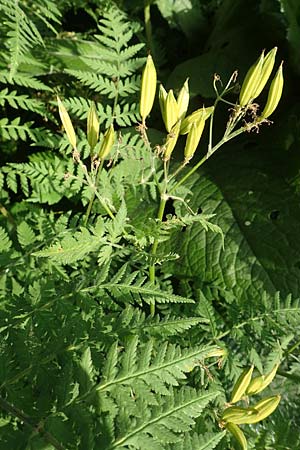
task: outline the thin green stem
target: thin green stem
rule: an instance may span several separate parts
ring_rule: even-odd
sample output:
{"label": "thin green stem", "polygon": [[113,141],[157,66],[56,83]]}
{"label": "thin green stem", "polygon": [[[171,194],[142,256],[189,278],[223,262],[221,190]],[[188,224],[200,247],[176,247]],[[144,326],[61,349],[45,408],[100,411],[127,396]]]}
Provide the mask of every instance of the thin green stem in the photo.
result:
{"label": "thin green stem", "polygon": [[[168,180],[168,176],[169,162],[164,161],[164,183],[163,190],[161,194],[161,198],[157,216],[158,222],[162,222],[163,217],[168,197],[166,194]],[[155,258],[158,246],[158,239],[156,238],[153,243],[150,253],[150,261],[149,274],[149,278],[151,282],[155,283]],[[151,315],[155,315],[155,303],[153,302],[150,306]]]}
{"label": "thin green stem", "polygon": [[182,163],[169,178],[168,181],[169,183],[172,179],[176,178],[176,177],[186,166],[186,164],[184,163]]}
{"label": "thin green stem", "polygon": [[170,193],[176,189],[182,184],[187,181],[187,180],[204,162],[216,151],[225,143],[230,140],[237,136],[245,131],[245,127],[242,127],[234,132],[233,132],[229,135],[225,136],[212,148],[210,152],[208,152],[189,172],[170,189]]}
{"label": "thin green stem", "polygon": [[99,200],[101,204],[109,216],[113,219],[114,217],[113,213],[100,196],[97,192],[98,185],[102,169],[104,164],[104,160],[102,159],[99,167],[97,173],[96,177],[95,184],[92,182],[86,170],[85,171],[87,179],[88,182],[90,186],[93,185],[94,189],[90,200],[88,206],[84,222],[84,225],[88,225],[87,224],[92,208],[95,197],[96,195]]}
{"label": "thin green stem", "polygon": [[294,345],[285,352],[288,354],[289,354],[293,353],[296,348],[300,346],[300,340],[299,340],[294,344],[292,344]]}
{"label": "thin green stem", "polygon": [[148,48],[153,56],[154,56],[154,52],[152,36],[151,11],[150,7],[151,3],[151,0],[145,0],[144,3],[144,19],[146,36],[147,44]]}
{"label": "thin green stem", "polygon": [[147,176],[145,180],[143,180],[144,182],[148,180],[153,174],[153,177],[159,192],[161,192],[160,185],[156,174],[155,165],[155,156],[153,152],[152,151],[151,145],[148,136],[146,129],[147,131],[145,124],[142,124],[141,131],[140,129],[141,136],[145,144],[149,151],[150,163],[150,173],[148,177]]}
{"label": "thin green stem", "polygon": [[[208,154],[212,153],[213,143],[212,139],[213,135],[213,128],[214,116],[217,104],[221,101],[228,103],[231,105],[233,104],[223,99],[223,96],[227,94],[232,88],[230,88],[230,85],[234,79],[235,74],[233,74],[230,78],[226,86],[221,93],[220,95],[219,93],[216,84],[216,78],[214,81],[214,89],[217,95],[216,99],[213,106],[214,107],[213,112],[211,115],[210,120],[209,135]],[[229,132],[227,128],[224,135],[226,135],[226,132]],[[229,130],[232,131],[232,128]]]}
{"label": "thin green stem", "polygon": [[205,155],[189,172],[170,189],[169,193],[171,193],[175,190],[182,184],[198,169],[207,159],[207,155]]}

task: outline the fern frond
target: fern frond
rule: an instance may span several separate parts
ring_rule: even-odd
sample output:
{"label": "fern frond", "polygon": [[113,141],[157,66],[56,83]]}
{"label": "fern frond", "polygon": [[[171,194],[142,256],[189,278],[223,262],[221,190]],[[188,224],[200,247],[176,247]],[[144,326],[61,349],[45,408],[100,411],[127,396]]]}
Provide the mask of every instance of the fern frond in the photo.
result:
{"label": "fern frond", "polygon": [[117,124],[124,127],[129,126],[133,124],[137,124],[140,118],[138,107],[138,104],[134,103],[130,104],[126,103],[124,104],[118,104],[115,109],[113,116],[115,119]]}
{"label": "fern frond", "polygon": [[18,188],[17,180],[20,179],[22,191],[28,197],[28,201],[36,203],[37,202],[52,204],[57,203],[63,196],[70,197],[74,195],[81,189],[83,182],[83,174],[80,166],[75,166],[73,160],[63,160],[50,153],[42,152],[32,155],[30,163],[9,164],[2,168],[2,172],[6,175],[6,182],[9,188],[16,192]]}
{"label": "fern frond", "polygon": [[[104,12],[99,24],[99,29],[103,34],[95,36],[96,42],[92,50],[86,54],[83,45],[80,57],[83,64],[79,70],[67,68],[66,73],[74,77],[84,86],[102,95],[101,104],[97,105],[101,122],[106,121],[106,128],[114,119],[119,126],[129,126],[139,120],[139,114],[136,95],[140,88],[140,75],[135,75],[144,62],[144,58],[136,57],[145,44],[139,43],[131,44],[134,32],[130,22],[125,14],[116,7],[112,5],[110,9]],[[85,117],[88,109],[84,101],[80,99],[69,99],[70,107],[78,117]]]}
{"label": "fern frond", "polygon": [[28,137],[34,141],[34,135],[31,128],[33,122],[29,122],[21,124],[20,121],[20,117],[18,117],[9,122],[9,118],[0,119],[0,132],[3,138],[4,139],[11,140],[9,139],[16,140],[21,139],[22,141],[26,141]]}
{"label": "fern frond", "polygon": [[202,291],[197,291],[198,302],[197,303],[196,313],[200,316],[206,319],[209,324],[209,328],[211,333],[213,337],[216,337],[217,333],[217,326],[216,313],[213,307],[210,302],[205,296]]}
{"label": "fern frond", "polygon": [[40,91],[40,90],[45,91],[53,91],[51,90],[53,89],[46,85],[36,78],[30,75],[23,72],[21,72],[14,74],[14,77],[12,81],[10,78],[10,72],[8,71],[1,70],[0,73],[0,82],[4,84],[8,84],[22,86],[34,89]]}
{"label": "fern frond", "polygon": [[31,49],[36,46],[44,46],[44,41],[40,33],[39,28],[36,24],[37,20],[42,22],[53,32],[57,32],[51,23],[52,21],[59,23],[60,12],[54,4],[48,0],[44,3],[39,0],[36,2],[25,2],[13,0],[1,0],[0,10],[6,18],[5,22],[6,34],[6,45],[10,52],[10,80],[13,79],[20,64],[28,55]]}
{"label": "fern frond", "polygon": [[148,410],[146,413],[142,400],[139,406],[141,410],[141,418],[137,415],[137,420],[135,426],[129,425],[127,421],[123,425],[116,439],[109,448],[110,450],[126,446],[132,446],[137,449],[144,450],[152,450],[153,448],[163,450],[165,444],[178,442],[182,437],[182,432],[186,432],[191,430],[195,423],[194,419],[200,416],[203,410],[209,402],[215,399],[219,393],[215,392],[197,392],[196,390],[188,388],[183,388],[178,391],[170,391],[170,395],[166,396],[160,398],[156,397],[158,405],[152,409],[152,413]]}
{"label": "fern frond", "polygon": [[183,439],[182,439],[172,447],[172,450],[212,450],[216,448],[219,443],[226,435],[226,431],[219,433],[204,433],[203,435],[199,435],[195,433],[193,434],[186,434]]}
{"label": "fern frond", "polygon": [[26,223],[28,222],[23,221],[18,225],[17,230],[18,240],[20,244],[23,248],[30,246],[34,243],[35,243],[36,237],[34,232],[31,227]]}
{"label": "fern frond", "polygon": [[22,60],[22,56],[26,54],[34,45],[44,45],[44,42],[40,33],[35,25],[20,7],[17,1],[14,1],[13,8],[11,2],[9,7],[7,0],[4,0],[4,13],[8,16],[7,25],[9,29],[7,33],[7,44],[10,50],[11,55],[10,72],[11,79],[12,79],[19,65]]}
{"label": "fern frond", "polygon": [[6,231],[3,227],[0,227],[0,252],[4,252],[8,251],[11,247],[12,246],[12,242],[9,237],[7,232]]}
{"label": "fern frond", "polygon": [[[81,97],[73,97],[65,99],[64,100],[64,104],[67,110],[70,115],[74,115],[80,119],[86,119],[87,117],[91,102],[85,98]],[[100,115],[100,117],[102,123],[103,119]]]}
{"label": "fern frond", "polygon": [[150,316],[147,317],[143,311],[137,310],[131,306],[128,306],[121,314],[117,322],[118,332],[120,336],[122,332],[127,333],[131,333],[140,335],[143,334],[148,334],[152,336],[160,336],[164,337],[176,334],[182,333],[187,330],[202,323],[208,323],[207,319],[200,317],[178,317],[170,315],[166,315],[162,319],[158,314],[154,317]]}
{"label": "fern frond", "polygon": [[50,246],[48,249],[35,252],[32,255],[36,257],[50,258],[54,262],[61,264],[72,264],[77,261],[82,259],[91,252],[99,250],[102,243],[98,236],[92,235],[87,229],[83,228],[79,231],[71,231],[57,243]]}
{"label": "fern frond", "polygon": [[94,388],[98,393],[110,390],[118,385],[133,385],[137,380],[142,381],[151,389],[162,394],[166,394],[165,385],[177,386],[179,381],[186,378],[185,373],[190,372],[197,366],[203,362],[213,351],[219,348],[215,346],[210,346],[184,349],[166,342],[155,345],[155,340],[149,340],[145,346],[139,344],[138,337],[136,336],[130,339],[129,343],[123,352],[121,352],[116,342],[111,348],[107,357],[108,362],[104,367],[102,376],[103,380]]}
{"label": "fern frond", "polygon": [[150,305],[152,302],[161,303],[194,303],[193,300],[173,294],[170,292],[165,292],[154,286],[152,282],[148,281],[146,277],[141,277],[138,271],[130,273],[128,276],[125,272],[121,276],[119,271],[117,275],[120,279],[111,279],[109,282],[97,285],[97,290],[104,291],[119,302],[123,302],[127,304],[131,302],[140,304],[141,306],[144,302]]}
{"label": "fern frond", "polygon": [[47,112],[45,107],[43,103],[35,99],[29,98],[29,95],[18,95],[16,91],[9,91],[7,87],[0,92],[0,106],[4,106],[6,102],[12,107],[16,109],[20,109],[19,108],[30,111],[35,112],[43,116],[51,116]]}
{"label": "fern frond", "polygon": [[247,305],[245,310],[243,312],[243,320],[237,319],[238,325],[232,327],[232,331],[238,330],[247,326],[250,326],[259,336],[263,330],[265,333],[268,329],[273,332],[277,329],[282,334],[282,325],[286,332],[290,326],[293,330],[300,317],[300,299],[293,299],[291,295],[287,295],[283,300],[278,292],[273,297],[264,292],[260,300],[260,304]]}

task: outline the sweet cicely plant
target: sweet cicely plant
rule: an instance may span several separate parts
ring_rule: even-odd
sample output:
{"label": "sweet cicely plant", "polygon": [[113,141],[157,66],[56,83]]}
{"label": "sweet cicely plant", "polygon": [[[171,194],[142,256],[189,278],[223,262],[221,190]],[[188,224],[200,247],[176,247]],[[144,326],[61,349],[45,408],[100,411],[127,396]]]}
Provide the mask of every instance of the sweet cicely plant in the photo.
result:
{"label": "sweet cicely plant", "polygon": [[[230,102],[225,98],[235,87],[237,72],[233,73],[224,88],[219,77],[215,75],[213,83],[216,94],[216,100],[212,106],[203,106],[187,115],[189,103],[189,94],[188,79],[184,84],[176,99],[172,88],[168,93],[161,84],[159,90],[159,101],[162,117],[167,133],[165,141],[162,145],[153,149],[147,133],[146,119],[150,114],[154,103],[157,87],[157,74],[151,55],[149,55],[142,75],[140,105],[140,113],[142,121],[138,128],[142,138],[147,145],[152,161],[149,177],[153,177],[160,195],[160,203],[158,207],[157,221],[162,223],[166,205],[169,199],[183,200],[189,213],[197,220],[197,214],[190,210],[182,198],[177,195],[178,188],[225,143],[243,133],[258,129],[261,124],[265,123],[277,107],[282,94],[283,86],[283,68],[281,63],[270,85],[267,101],[261,113],[259,104],[254,102],[264,89],[274,69],[277,46],[265,54],[265,50],[247,73],[243,82],[237,103]],[[69,141],[73,148],[73,157],[81,166],[92,192],[85,218],[85,224],[87,224],[96,196],[110,218],[114,217],[113,211],[98,192],[98,184],[105,161],[112,149],[115,141],[115,133],[113,124],[107,129],[99,144],[99,122],[93,102],[88,114],[87,133],[87,138],[90,145],[92,162],[90,174],[82,162],[77,148],[75,131],[69,116],[60,99],[58,98],[60,116]],[[216,144],[213,140],[214,115],[219,102],[224,102],[229,105],[231,113],[222,137]],[[207,150],[202,158],[192,167],[183,172],[191,162],[198,147],[202,135],[207,122],[209,127],[209,138]],[[186,136],[183,159],[182,163],[175,168],[170,164],[172,155],[181,134]],[[156,255],[159,241],[157,237],[151,245],[149,257],[149,277],[151,282],[155,283],[155,269],[157,262]],[[152,316],[155,312],[155,306],[152,302],[151,307]],[[98,143],[98,153],[93,153]],[[157,173],[162,173],[160,179]],[[223,87],[219,90],[219,83]],[[159,171],[162,164],[163,170]]]}
{"label": "sweet cicely plant", "polygon": [[[233,73],[226,86],[219,91],[218,87],[219,77],[215,76],[214,81],[214,87],[216,94],[216,99],[213,106],[207,107],[203,106],[190,114],[186,116],[189,103],[188,79],[184,84],[176,100],[172,89],[167,93],[161,84],[159,92],[159,102],[163,120],[168,133],[165,142],[159,150],[156,156],[161,158],[163,166],[163,180],[157,185],[160,192],[160,203],[157,217],[158,221],[162,221],[167,201],[176,197],[176,190],[209,158],[225,143],[243,133],[257,128],[263,123],[268,121],[268,117],[275,111],[281,97],[283,88],[283,72],[281,63],[270,85],[267,102],[262,112],[259,115],[259,105],[254,102],[266,85],[271,75],[275,62],[277,48],[275,47],[265,55],[263,51],[258,60],[249,70],[242,85],[237,103],[231,103],[225,100],[226,95],[232,91],[235,85],[237,73]],[[156,90],[156,72],[153,61],[149,54],[142,78],[140,112],[142,119],[142,123],[140,127],[141,135],[149,145],[149,151],[152,151],[147,135],[146,118],[150,113],[154,102]],[[221,141],[213,143],[213,124],[215,111],[219,102],[224,102],[230,105],[232,111]],[[191,161],[197,149],[205,126],[209,120],[209,139],[207,151],[203,158],[198,162],[182,176],[180,176],[182,171]],[[170,167],[170,158],[180,135],[186,135],[186,141],[183,161],[179,167],[172,171]],[[154,241],[151,250],[151,257],[149,275],[151,281],[155,282],[155,257],[157,250],[158,240]],[[154,305],[152,305],[152,313],[154,313]]]}
{"label": "sweet cicely plant", "polygon": [[[158,146],[153,146],[149,137],[146,122],[152,110],[157,90],[157,72],[152,58],[149,54],[142,76],[140,100],[140,110],[141,122],[137,128],[147,149],[150,162],[148,168],[149,172],[143,175],[142,184],[152,182],[156,190],[159,201],[155,221],[159,231],[149,241],[147,250],[143,253],[148,269],[149,282],[156,286],[158,279],[156,272],[157,267],[163,260],[158,253],[160,240],[159,230],[164,230],[164,236],[174,223],[179,226],[205,220],[203,216],[190,208],[182,194],[182,187],[195,171],[209,159],[222,145],[243,133],[258,129],[263,123],[267,122],[275,110],[281,97],[283,88],[283,69],[281,63],[271,81],[266,104],[262,109],[256,101],[269,80],[273,71],[277,49],[276,46],[265,55],[264,50],[246,75],[241,87],[238,99],[234,102],[228,100],[228,93],[231,99],[236,87],[237,72],[234,72],[224,87],[218,76],[214,76],[214,88],[216,95],[215,104],[208,106],[203,105],[188,114],[190,97],[187,79],[176,97],[172,89],[168,92],[160,84],[158,96],[161,113],[166,133],[165,141]],[[104,214],[113,221],[117,215],[116,209],[99,187],[99,183],[106,172],[104,164],[115,147],[117,135],[112,122],[99,139],[99,131],[100,123],[94,103],[91,104],[87,120],[87,140],[90,147],[90,170],[83,161],[77,146],[77,137],[68,113],[58,97],[59,113],[69,141],[73,148],[73,159],[79,165],[89,191],[89,197],[83,225],[88,225],[95,202],[99,201]],[[243,372],[235,385],[230,403],[225,406],[219,424],[233,435],[243,450],[247,449],[247,441],[239,425],[255,423],[262,420],[275,410],[281,400],[279,395],[267,397],[259,401],[254,406],[240,407],[233,404],[260,392],[270,384],[276,373],[278,364],[269,373],[252,379],[253,366]],[[218,142],[214,142],[214,116],[220,101],[230,106],[230,115],[221,138]],[[165,214],[168,200],[178,200],[186,210],[186,217],[170,217]],[[201,137],[206,126],[210,129],[207,148],[203,157],[191,167],[194,156],[200,145]],[[185,143],[182,162],[178,164],[172,164],[172,154],[181,136],[185,136]],[[131,243],[135,239],[130,230],[124,227],[123,238]],[[108,167],[115,167],[118,163],[118,156],[116,152]],[[153,299],[150,303],[151,316],[155,315],[155,303]],[[224,352],[221,348],[215,355],[223,356]],[[216,225],[213,230],[222,233]]]}

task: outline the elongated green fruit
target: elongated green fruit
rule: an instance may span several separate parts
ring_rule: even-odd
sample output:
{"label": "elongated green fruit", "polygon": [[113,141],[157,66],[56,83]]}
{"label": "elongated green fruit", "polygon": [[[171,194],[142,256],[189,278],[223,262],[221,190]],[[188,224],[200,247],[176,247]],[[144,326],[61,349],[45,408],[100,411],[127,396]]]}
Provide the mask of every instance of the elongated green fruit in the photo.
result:
{"label": "elongated green fruit", "polygon": [[155,97],[156,90],[157,76],[156,71],[151,55],[148,55],[146,65],[143,72],[142,76],[141,85],[140,110],[140,114],[142,118],[143,123],[145,123],[145,120],[150,113],[152,109]]}
{"label": "elongated green fruit", "polygon": [[263,89],[267,83],[272,71],[274,66],[277,49],[277,47],[275,47],[270,51],[268,52],[264,59],[261,71],[261,77],[256,89],[253,99],[259,96]]}
{"label": "elongated green fruit", "polygon": [[226,425],[226,429],[230,432],[237,442],[241,450],[247,450],[248,448],[247,441],[245,436],[241,429],[235,424],[231,423],[227,423]]}
{"label": "elongated green fruit", "polygon": [[276,374],[277,370],[279,366],[279,364],[275,364],[275,365],[271,371],[267,374],[264,376],[264,380],[260,390],[257,392],[259,392],[265,389],[273,380]]}
{"label": "elongated green fruit", "polygon": [[233,407],[226,408],[223,413],[221,419],[226,422],[230,422],[236,424],[242,424],[247,423],[247,419],[251,417],[252,418],[256,417],[258,414],[257,410],[253,408],[245,408],[237,407],[233,406]]}
{"label": "elongated green fruit", "polygon": [[267,118],[274,112],[277,107],[281,97],[283,89],[283,85],[284,81],[283,76],[283,61],[280,65],[278,70],[271,84],[266,105],[262,113],[260,118],[266,119]]}
{"label": "elongated green fruit", "polygon": [[158,95],[160,108],[163,120],[165,124],[165,119],[166,101],[167,95],[168,95],[165,89],[162,84],[160,84],[159,89],[159,93]]}
{"label": "elongated green fruit", "polygon": [[113,146],[115,138],[115,134],[113,125],[112,123],[105,133],[103,138],[101,146],[99,152],[99,157],[100,159],[104,159],[110,152]]}
{"label": "elongated green fruit", "polygon": [[239,98],[239,105],[243,106],[247,105],[254,97],[255,93],[260,81],[261,77],[262,68],[264,60],[264,50],[256,62],[248,71],[243,82],[240,93]]}
{"label": "elongated green fruit", "polygon": [[73,125],[70,118],[68,113],[65,107],[58,96],[57,95],[57,99],[58,105],[60,118],[69,141],[74,150],[76,149],[76,136]]}
{"label": "elongated green fruit", "polygon": [[231,397],[230,403],[235,403],[239,401],[244,395],[249,385],[252,375],[254,367],[253,364],[251,367],[244,370],[236,382],[233,389]]}
{"label": "elongated green fruit", "polygon": [[180,120],[183,120],[186,114],[188,108],[189,100],[189,92],[188,79],[187,79],[184,84],[180,91],[177,99],[178,109],[178,115]]}
{"label": "elongated green fruit", "polygon": [[187,134],[190,130],[192,126],[193,123],[196,122],[202,117],[206,120],[208,119],[213,112],[214,108],[213,105],[212,107],[204,108],[204,107],[199,109],[195,111],[184,119],[182,122],[180,132],[181,135]]}
{"label": "elongated green fruit", "polygon": [[204,128],[205,124],[205,120],[202,116],[197,122],[194,122],[188,134],[184,151],[184,164],[188,163],[193,156],[196,150],[201,138]]}
{"label": "elongated green fruit", "polygon": [[91,101],[91,105],[88,113],[87,120],[87,139],[90,146],[92,150],[93,150],[96,145],[98,141],[99,135],[99,121],[95,105],[95,103]]}
{"label": "elongated green fruit", "polygon": [[181,123],[180,119],[174,126],[168,136],[167,139],[165,146],[163,158],[166,161],[168,161],[174,149],[178,139]]}
{"label": "elongated green fruit", "polygon": [[273,368],[268,374],[256,377],[252,379],[247,389],[246,393],[247,395],[251,395],[256,394],[264,390],[273,380],[276,374],[279,364],[276,364]]}
{"label": "elongated green fruit", "polygon": [[169,133],[174,125],[175,125],[179,118],[179,108],[172,89],[168,92],[165,103],[165,116],[163,116],[163,118],[166,128],[166,129]]}
{"label": "elongated green fruit", "polygon": [[205,357],[207,358],[212,357],[222,357],[227,356],[228,352],[226,348],[223,348],[217,347],[207,352]]}
{"label": "elongated green fruit", "polygon": [[264,419],[273,413],[277,407],[280,401],[281,397],[280,395],[276,395],[278,396],[273,396],[263,399],[255,405],[253,407],[258,413],[258,415],[256,416],[251,417],[249,416],[244,423],[251,424],[257,423],[258,422]]}
{"label": "elongated green fruit", "polygon": [[246,391],[246,395],[251,395],[255,394],[261,390],[261,387],[264,381],[264,375],[262,375],[260,376],[254,377],[250,382]]}

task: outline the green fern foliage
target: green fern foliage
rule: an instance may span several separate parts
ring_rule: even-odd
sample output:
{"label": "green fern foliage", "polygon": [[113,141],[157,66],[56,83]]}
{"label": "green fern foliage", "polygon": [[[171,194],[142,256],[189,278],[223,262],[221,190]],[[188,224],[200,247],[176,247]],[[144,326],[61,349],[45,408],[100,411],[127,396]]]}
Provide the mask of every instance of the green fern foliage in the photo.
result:
{"label": "green fern foliage", "polygon": [[174,450],[212,450],[216,448],[221,440],[222,440],[227,432],[222,432],[217,434],[213,433],[206,433],[200,436],[196,434],[186,434],[182,440],[174,446]]}
{"label": "green fern foliage", "polygon": [[0,229],[0,250],[1,252],[5,252],[9,250],[12,245],[12,243],[6,231],[2,226]]}
{"label": "green fern foliage", "polygon": [[[274,253],[283,265],[277,246],[265,260],[261,244],[271,228],[281,230],[280,250],[298,235],[288,236],[288,206],[276,224],[266,213],[265,205],[257,204],[258,193],[250,190],[246,176],[238,189],[226,185],[245,172],[227,174],[226,184],[218,171],[196,173],[194,160],[183,162],[181,145],[185,137],[178,137],[178,146],[168,161],[164,160],[165,143],[174,135],[166,133],[155,101],[147,128],[140,123],[139,104],[142,67],[149,48],[153,54],[158,76],[167,81],[169,68],[155,43],[157,31],[149,25],[160,13],[177,26],[178,37],[190,21],[189,7],[180,13],[174,2],[137,2],[106,0],[1,0],[0,5],[2,24],[0,39],[0,142],[1,146],[0,197],[0,450],[229,450],[232,442],[220,419],[230,397],[233,385],[244,368],[253,363],[256,377],[278,367],[276,375],[266,390],[266,396],[284,393],[277,411],[265,421],[244,429],[251,450],[300,448],[299,425],[300,337],[299,333],[300,303],[297,293],[298,258],[296,245],[285,272],[294,290],[293,294],[276,292]],[[206,158],[201,154],[205,138],[215,142],[214,131],[222,117],[210,116],[210,133],[204,133],[196,158],[198,170]],[[109,152],[102,155],[108,125],[112,131]],[[192,103],[200,102],[191,74]],[[242,107],[227,124],[234,125],[246,107]],[[87,29],[80,29],[83,11],[88,14]],[[214,48],[206,45],[210,62],[215,59]],[[56,93],[61,98],[67,113],[58,108]],[[77,142],[70,138],[69,114]],[[202,7],[210,17],[215,6]],[[258,188],[265,177],[259,170]],[[200,95],[210,101],[209,89]],[[224,133],[224,141],[231,140],[231,134]],[[166,21],[161,27],[170,32]],[[270,196],[266,205],[275,204]],[[235,155],[233,167],[239,167]],[[256,107],[252,104],[250,118]],[[177,76],[178,67],[170,79]],[[242,157],[247,158],[247,146]]]}
{"label": "green fern foliage", "polygon": [[[95,35],[97,53],[88,55],[88,57],[83,54],[81,58],[89,70],[84,70],[66,69],[66,72],[76,78],[80,84],[101,95],[106,100],[98,105],[99,111],[99,115],[105,122],[106,128],[114,119],[119,126],[127,126],[138,121],[138,116],[137,93],[140,88],[140,78],[136,73],[143,63],[145,59],[137,56],[143,47],[143,43],[135,44],[130,43],[137,29],[129,22],[125,14],[120,11],[117,7],[113,6],[103,13],[103,17],[99,22],[98,28],[101,34]],[[77,99],[68,99],[67,106],[78,115],[82,117],[86,114],[87,108],[82,108]]]}
{"label": "green fern foliage", "polygon": [[29,51],[36,46],[44,46],[44,41],[38,27],[39,23],[43,23],[50,31],[55,32],[54,23],[59,23],[60,17],[60,12],[53,2],[47,0],[43,2],[39,0],[35,2],[31,1],[27,1],[3,0],[0,6],[0,11],[5,18],[4,25],[5,23],[4,32],[6,36],[5,44],[9,51],[10,55],[10,81],[14,78],[18,68],[21,63],[27,61],[28,54],[32,58]]}

